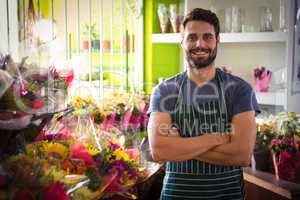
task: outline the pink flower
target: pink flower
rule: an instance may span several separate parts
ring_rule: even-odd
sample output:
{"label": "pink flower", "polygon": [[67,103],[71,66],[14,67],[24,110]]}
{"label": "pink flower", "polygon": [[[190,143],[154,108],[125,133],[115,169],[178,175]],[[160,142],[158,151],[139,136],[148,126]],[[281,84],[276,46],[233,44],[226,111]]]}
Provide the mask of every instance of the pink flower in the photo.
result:
{"label": "pink flower", "polygon": [[71,139],[72,137],[72,130],[70,128],[66,127],[63,128],[63,129],[58,132],[54,133],[48,132],[44,130],[41,131],[39,135],[35,138],[35,141],[48,140],[50,141],[55,140],[59,140],[63,139],[64,140]]}
{"label": "pink flower", "polygon": [[49,68],[50,73],[55,77],[59,76],[59,74],[54,65],[51,65]]}
{"label": "pink flower", "polygon": [[132,109],[128,110],[122,118],[122,121],[120,127],[121,130],[124,131],[128,130],[129,126],[129,124],[132,114],[132,110],[130,110]]}
{"label": "pink flower", "polygon": [[59,182],[54,182],[43,190],[43,200],[69,200],[69,199],[66,193],[63,188],[60,184]]}
{"label": "pink flower", "polygon": [[130,159],[134,159],[138,164],[139,162],[139,152],[137,148],[128,148],[124,150],[128,155]]}
{"label": "pink flower", "polygon": [[149,120],[149,118],[147,114],[147,109],[143,109],[145,110],[141,113],[141,128],[146,128]]}
{"label": "pink flower", "polygon": [[106,129],[110,128],[114,126],[116,121],[116,113],[114,112],[112,112],[110,116],[106,117],[106,118],[103,123],[105,129]]}
{"label": "pink flower", "polygon": [[286,151],[282,151],[284,152],[281,152],[279,161],[278,166],[278,168],[279,176],[284,179],[291,181],[295,178],[294,177],[296,166],[296,159],[293,158],[291,154]]}
{"label": "pink flower", "polygon": [[141,115],[135,116],[136,115],[132,115],[130,119],[130,128],[134,130],[135,130],[139,128],[140,128],[141,122]]}
{"label": "pink flower", "polygon": [[84,146],[84,145],[79,142],[78,142],[74,144],[71,149],[71,158],[78,159],[80,159],[84,161],[87,166],[95,165],[95,163],[92,157]]}

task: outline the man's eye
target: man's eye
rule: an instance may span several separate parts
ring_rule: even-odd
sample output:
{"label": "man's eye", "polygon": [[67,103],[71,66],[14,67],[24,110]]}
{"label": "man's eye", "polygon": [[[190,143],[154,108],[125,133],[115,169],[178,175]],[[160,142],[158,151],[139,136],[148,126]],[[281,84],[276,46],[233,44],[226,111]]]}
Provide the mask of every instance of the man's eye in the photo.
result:
{"label": "man's eye", "polygon": [[215,37],[211,34],[204,34],[203,37],[204,40],[211,40]]}
{"label": "man's eye", "polygon": [[198,38],[194,35],[190,35],[190,37],[189,35],[187,39],[190,41],[193,41],[197,39]]}

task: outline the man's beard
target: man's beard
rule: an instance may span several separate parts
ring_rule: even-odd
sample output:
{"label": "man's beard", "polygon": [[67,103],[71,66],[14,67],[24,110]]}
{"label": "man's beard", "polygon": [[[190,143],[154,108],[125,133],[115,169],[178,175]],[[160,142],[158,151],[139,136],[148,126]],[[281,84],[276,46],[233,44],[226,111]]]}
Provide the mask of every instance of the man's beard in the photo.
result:
{"label": "man's beard", "polygon": [[[196,48],[192,49],[191,48],[188,52],[186,56],[187,61],[189,65],[191,68],[200,69],[205,68],[212,64],[214,61],[216,57],[217,53],[217,47],[213,49]],[[192,53],[196,51],[203,51],[208,53],[208,57],[206,59],[202,58],[194,58],[192,57]]]}

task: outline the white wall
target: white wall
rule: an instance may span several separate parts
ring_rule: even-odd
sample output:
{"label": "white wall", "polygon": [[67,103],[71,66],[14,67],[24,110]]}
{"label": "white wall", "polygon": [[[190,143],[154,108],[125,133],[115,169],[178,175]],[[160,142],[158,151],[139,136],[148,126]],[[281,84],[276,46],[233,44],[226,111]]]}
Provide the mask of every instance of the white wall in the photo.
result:
{"label": "white wall", "polygon": [[7,1],[5,0],[0,0],[0,14],[1,12],[0,21],[0,52],[3,53],[8,53],[8,32],[7,15]]}
{"label": "white wall", "polygon": [[14,59],[18,61],[18,49],[19,45],[18,34],[18,29],[17,0],[10,0],[8,1],[4,0],[0,0],[0,11],[1,15],[0,20],[0,52],[5,53],[11,53]]}

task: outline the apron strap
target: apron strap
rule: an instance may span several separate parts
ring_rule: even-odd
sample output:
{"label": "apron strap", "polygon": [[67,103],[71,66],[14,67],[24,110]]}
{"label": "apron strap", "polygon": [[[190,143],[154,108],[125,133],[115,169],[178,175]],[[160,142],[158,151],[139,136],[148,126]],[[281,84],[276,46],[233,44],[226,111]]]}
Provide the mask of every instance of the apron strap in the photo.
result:
{"label": "apron strap", "polygon": [[[215,76],[217,84],[218,90],[219,106],[222,118],[224,117],[224,123],[223,131],[226,131],[225,123],[229,122],[228,121],[227,107],[226,103],[225,92],[225,88],[223,79],[221,75],[221,69],[217,68],[216,69],[216,74]],[[181,75],[176,81],[176,85],[178,89],[177,92],[178,93],[175,105],[175,120],[177,116],[176,111],[178,109],[179,105],[183,103],[183,99],[184,95],[183,95],[185,83],[186,83],[188,78],[187,73],[187,71],[184,71]]]}

